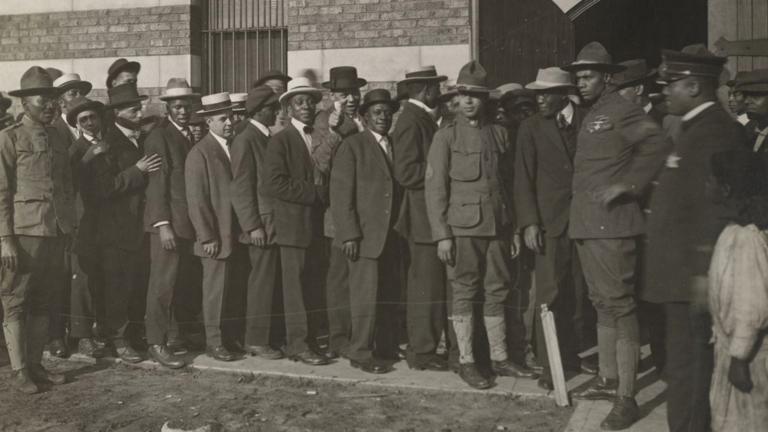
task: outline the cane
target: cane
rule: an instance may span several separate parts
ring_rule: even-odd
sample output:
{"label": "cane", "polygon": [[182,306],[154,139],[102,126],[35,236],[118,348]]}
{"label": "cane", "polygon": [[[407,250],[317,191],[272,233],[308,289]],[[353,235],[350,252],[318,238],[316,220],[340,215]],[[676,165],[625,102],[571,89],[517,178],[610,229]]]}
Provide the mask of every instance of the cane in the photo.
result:
{"label": "cane", "polygon": [[554,388],[554,393],[556,404],[561,407],[566,407],[570,405],[568,398],[564,373],[555,324],[554,315],[548,308],[546,304],[541,306],[541,318],[545,339],[551,375]]}

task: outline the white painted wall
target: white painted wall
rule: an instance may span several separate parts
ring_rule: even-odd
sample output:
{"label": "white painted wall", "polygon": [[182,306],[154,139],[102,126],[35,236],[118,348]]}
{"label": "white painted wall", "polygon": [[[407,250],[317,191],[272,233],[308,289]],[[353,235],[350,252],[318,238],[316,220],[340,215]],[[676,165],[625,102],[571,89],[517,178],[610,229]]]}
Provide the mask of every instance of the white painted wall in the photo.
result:
{"label": "white painted wall", "polygon": [[75,11],[99,9],[134,8],[197,4],[199,0],[0,0],[0,15],[29,14],[36,13],[59,12]]}

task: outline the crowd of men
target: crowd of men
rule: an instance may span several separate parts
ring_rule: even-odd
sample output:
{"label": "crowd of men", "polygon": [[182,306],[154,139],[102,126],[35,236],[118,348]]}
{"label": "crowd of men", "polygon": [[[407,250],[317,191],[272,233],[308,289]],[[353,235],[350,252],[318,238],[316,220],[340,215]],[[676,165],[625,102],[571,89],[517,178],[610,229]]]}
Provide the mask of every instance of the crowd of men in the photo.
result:
{"label": "crowd of men", "polygon": [[[667,382],[668,421],[671,431],[709,430],[709,383],[712,372],[711,331],[706,307],[707,271],[714,243],[725,224],[718,204],[706,198],[712,155],[746,146],[762,152],[768,121],[768,71],[739,74],[731,84],[733,112],[757,119],[744,128],[718,103],[716,93],[725,61],[697,45],[663,53],[659,71],[650,70],[643,59],[615,64],[603,46],[594,41],[583,48],[572,64],[540,69],[534,82],[489,88],[485,69],[475,60],[463,66],[451,90],[440,93],[447,78],[430,65],[406,72],[394,97],[385,88],[360,93],[367,83],[352,66],[333,67],[321,90],[306,77],[291,78],[276,70],[263,75],[247,93],[199,95],[184,78],[171,78],[161,97],[168,115],[159,121],[144,118],[144,97],[138,90],[140,63],[119,59],[108,69],[108,104],[86,98],[92,86],[74,73],[31,67],[11,95],[20,98],[24,116],[0,133],[0,293],[4,313],[3,328],[17,389],[33,394],[43,382],[63,383],[67,378],[44,369],[40,361],[45,344],[53,355],[66,356],[72,338],[81,353],[95,357],[110,355],[138,363],[146,356],[169,368],[185,367],[184,352],[204,349],[193,334],[202,328],[205,353],[218,361],[233,361],[246,353],[275,361],[284,357],[318,367],[342,358],[365,373],[386,374],[399,359],[415,370],[454,371],[472,388],[491,388],[495,375],[537,379],[540,387],[553,388],[541,319],[526,323],[509,299],[519,296],[523,257],[535,255],[535,308],[546,304],[554,313],[564,368],[599,375],[573,397],[613,400],[613,408],[601,425],[604,430],[624,430],[640,417],[635,398],[641,340],[648,337],[655,366]],[[749,376],[749,359],[735,357],[736,379]],[[535,358],[526,357],[526,324],[534,329]],[[579,357],[596,339],[599,366]],[[320,111],[326,93],[331,104]]]}

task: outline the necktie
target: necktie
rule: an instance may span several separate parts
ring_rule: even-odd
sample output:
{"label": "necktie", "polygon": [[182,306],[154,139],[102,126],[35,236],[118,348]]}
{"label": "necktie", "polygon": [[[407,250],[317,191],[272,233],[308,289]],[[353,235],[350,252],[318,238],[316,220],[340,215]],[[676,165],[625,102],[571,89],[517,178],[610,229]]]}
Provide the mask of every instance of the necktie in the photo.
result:
{"label": "necktie", "polygon": [[557,124],[559,129],[564,129],[568,128],[569,124],[566,119],[564,114],[561,111],[557,116]]}
{"label": "necktie", "polygon": [[380,141],[382,146],[389,161],[392,161],[392,148],[388,137],[387,136],[383,136]]}
{"label": "necktie", "polygon": [[192,137],[190,132],[188,128],[187,129],[186,127],[181,129],[181,132],[187,140],[191,142],[192,141]]}

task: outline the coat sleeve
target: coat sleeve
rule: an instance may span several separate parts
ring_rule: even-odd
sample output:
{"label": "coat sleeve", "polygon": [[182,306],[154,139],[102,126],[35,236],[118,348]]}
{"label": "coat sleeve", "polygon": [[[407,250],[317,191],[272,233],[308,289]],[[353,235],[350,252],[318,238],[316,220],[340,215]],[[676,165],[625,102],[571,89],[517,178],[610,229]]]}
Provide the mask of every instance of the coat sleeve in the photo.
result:
{"label": "coat sleeve", "polygon": [[9,132],[0,133],[0,237],[10,236],[14,235],[14,219],[13,221],[14,210],[13,197],[15,189],[16,155],[14,143]]}
{"label": "coat sleeve", "polygon": [[148,174],[147,179],[147,186],[145,191],[146,197],[146,211],[148,215],[148,224],[152,225],[158,222],[164,221],[170,223],[172,216],[171,210],[170,179],[172,168],[164,133],[164,128],[160,127],[155,129],[148,137],[144,146],[146,155],[158,154],[162,161],[162,165],[160,169]]}
{"label": "coat sleeve", "polygon": [[276,137],[267,147],[267,151],[265,161],[265,166],[266,176],[264,185],[266,194],[277,199],[288,202],[307,205],[313,205],[321,200],[323,193],[321,185],[316,185],[312,182],[293,178],[290,173],[288,165],[288,154],[285,139],[281,140],[280,137]]}
{"label": "coat sleeve", "polygon": [[93,172],[94,177],[92,191],[95,197],[99,199],[108,199],[131,193],[143,189],[146,185],[146,179],[143,173],[136,165],[132,165],[116,174],[114,174],[107,159],[108,155],[105,153],[96,156]]}
{"label": "coat sleeve", "polygon": [[440,130],[435,136],[427,158],[428,164],[425,177],[425,198],[428,218],[432,231],[434,241],[452,238],[453,234],[450,226],[447,221],[450,193],[450,181],[449,172],[450,156],[449,133],[445,133],[446,130]]}
{"label": "coat sleeve", "polygon": [[201,152],[193,148],[188,154],[185,164],[185,179],[186,195],[188,204],[190,220],[195,230],[197,242],[205,243],[218,240],[217,230],[215,225],[216,217],[210,201],[210,191],[209,176],[204,158]]}
{"label": "coat sleeve", "polygon": [[519,229],[523,229],[531,225],[537,225],[541,224],[537,201],[536,181],[537,151],[529,121],[524,121],[521,125],[518,133],[516,145],[516,153],[514,183],[514,199]]}
{"label": "coat sleeve", "polygon": [[230,148],[233,178],[231,186],[232,205],[243,233],[249,233],[264,226],[260,216],[258,197],[256,192],[257,178],[257,168],[252,148],[245,133],[241,133],[235,139]]}
{"label": "coat sleeve", "polygon": [[334,168],[331,173],[330,187],[331,201],[331,213],[336,229],[336,237],[341,243],[362,238],[362,233],[357,212],[356,193],[356,166],[355,155],[350,142],[344,141],[340,147],[334,159]]}
{"label": "coat sleeve", "polygon": [[423,154],[420,142],[422,138],[422,134],[417,124],[412,119],[400,119],[392,134],[393,158],[394,178],[406,189],[423,189],[427,164]]}
{"label": "coat sleeve", "polygon": [[622,182],[631,186],[636,194],[640,194],[658,174],[671,147],[671,142],[665,140],[660,129],[654,121],[646,114],[640,108],[629,110],[621,119],[621,133],[624,139],[632,145],[632,159],[623,176]]}

